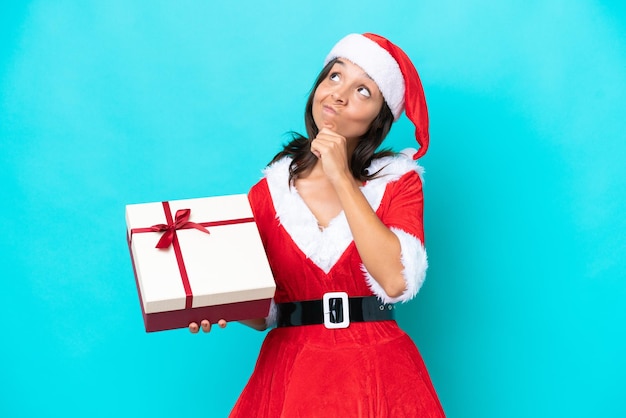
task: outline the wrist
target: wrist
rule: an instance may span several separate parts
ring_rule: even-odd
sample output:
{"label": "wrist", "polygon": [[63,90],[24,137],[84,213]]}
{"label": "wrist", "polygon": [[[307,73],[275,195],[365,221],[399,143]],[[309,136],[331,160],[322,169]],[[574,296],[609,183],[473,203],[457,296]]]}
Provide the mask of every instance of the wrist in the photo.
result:
{"label": "wrist", "polygon": [[348,177],[343,177],[334,183],[333,185],[338,196],[340,201],[345,204],[345,199],[355,195],[356,193],[360,193],[360,189],[355,179],[350,176]]}

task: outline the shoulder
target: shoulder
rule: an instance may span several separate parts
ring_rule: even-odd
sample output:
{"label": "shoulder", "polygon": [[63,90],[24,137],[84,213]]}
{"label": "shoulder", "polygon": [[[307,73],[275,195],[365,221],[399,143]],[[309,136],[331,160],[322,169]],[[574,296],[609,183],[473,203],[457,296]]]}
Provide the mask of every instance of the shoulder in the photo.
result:
{"label": "shoulder", "polygon": [[368,180],[361,190],[364,195],[372,207],[376,210],[379,208],[384,195],[396,195],[405,189],[409,193],[414,193],[411,189],[421,187],[421,176],[423,172],[423,168],[412,159],[415,150],[407,149],[395,155],[381,158],[374,160],[367,169],[368,173],[375,174],[374,178]]}
{"label": "shoulder", "polygon": [[370,193],[382,196],[385,190],[391,187],[395,188],[400,187],[405,184],[411,187],[417,187],[421,188],[422,178],[425,169],[412,159],[415,150],[409,148],[393,156],[380,158],[373,161],[368,169],[368,173],[372,174],[376,173],[374,178],[368,181],[364,189],[369,189]]}
{"label": "shoulder", "polygon": [[399,179],[408,173],[416,173],[421,179],[424,173],[424,168],[411,158],[415,151],[414,149],[408,148],[393,156],[383,157],[372,161],[372,162],[366,171],[371,174],[377,173],[372,181],[380,181],[387,183],[398,180]]}
{"label": "shoulder", "polygon": [[266,182],[268,191],[271,195],[276,207],[280,206],[285,199],[294,192],[289,183],[289,169],[292,159],[291,157],[284,157],[266,167],[263,171],[263,179]]}
{"label": "shoulder", "polygon": [[289,178],[289,167],[291,163],[292,159],[291,157],[284,157],[279,160],[274,162],[268,166],[263,170],[263,175],[264,179],[266,179],[268,183],[272,184],[277,182],[281,183],[283,182],[287,183]]}
{"label": "shoulder", "polygon": [[267,189],[269,185],[288,181],[289,167],[291,161],[291,157],[285,157],[269,165],[262,170],[262,176],[258,182],[251,187],[250,193],[258,193]]}
{"label": "shoulder", "polygon": [[263,170],[261,179],[251,187],[248,193],[248,197],[251,204],[256,215],[260,215],[263,211],[272,209],[276,210],[281,204],[281,203],[290,192],[289,181],[289,166],[291,162],[291,157],[285,157],[269,165]]}

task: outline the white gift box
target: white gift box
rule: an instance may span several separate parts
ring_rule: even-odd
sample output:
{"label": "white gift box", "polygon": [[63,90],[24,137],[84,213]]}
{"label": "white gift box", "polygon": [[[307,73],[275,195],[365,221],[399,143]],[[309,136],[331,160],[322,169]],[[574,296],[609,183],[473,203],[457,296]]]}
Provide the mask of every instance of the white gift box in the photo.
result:
{"label": "white gift box", "polygon": [[[275,284],[256,224],[246,194],[126,205],[127,236],[146,332],[187,327],[191,321],[199,323],[203,319],[215,322],[222,318],[229,321],[264,317],[268,315],[270,301],[274,294]],[[155,248],[159,242],[164,248]]]}

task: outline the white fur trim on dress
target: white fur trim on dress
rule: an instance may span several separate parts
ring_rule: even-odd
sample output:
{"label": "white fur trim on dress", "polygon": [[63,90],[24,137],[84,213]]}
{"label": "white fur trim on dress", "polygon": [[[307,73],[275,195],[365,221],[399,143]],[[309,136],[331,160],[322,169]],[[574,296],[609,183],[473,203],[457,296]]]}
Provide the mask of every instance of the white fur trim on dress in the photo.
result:
{"label": "white fur trim on dress", "polygon": [[428,266],[426,251],[421,241],[416,237],[400,229],[392,227],[391,230],[399,239],[401,248],[401,259],[404,269],[402,273],[406,284],[406,288],[402,295],[394,298],[387,295],[381,286],[369,273],[363,264],[361,268],[365,275],[366,280],[373,293],[383,302],[388,303],[406,302],[414,297],[421,287],[425,279],[426,271]]}
{"label": "white fur trim on dress", "polygon": [[267,328],[269,328],[273,327],[277,324],[278,314],[278,310],[275,302],[273,298],[272,297],[268,315],[265,319],[265,323]]}
{"label": "white fur trim on dress", "polygon": [[353,240],[347,221],[343,212],[333,219],[326,228],[320,229],[315,217],[298,193],[296,187],[289,187],[288,178],[288,169],[291,159],[285,158],[268,167],[265,172],[278,220],[301,251],[327,274]]}
{"label": "white fur trim on dress", "polygon": [[340,40],[331,50],[325,60],[325,64],[336,58],[344,58],[361,67],[377,84],[384,98],[391,110],[396,120],[400,117],[404,108],[405,80],[397,62],[388,51],[372,40],[360,34],[349,34]]}
{"label": "white fur trim on dress", "polygon": [[[288,180],[291,158],[283,158],[266,168],[264,172],[279,223],[283,226],[294,242],[308,258],[326,273],[330,271],[351,243],[353,239],[347,220],[343,212],[333,219],[326,228],[320,229],[316,219],[295,188],[290,186]],[[415,150],[409,149],[395,156],[381,158],[374,161],[367,171],[371,173],[380,171],[377,177],[367,182],[361,189],[371,207],[377,211],[388,184],[397,180],[410,171],[414,171],[421,175],[423,170],[411,157]],[[414,269],[406,267],[412,262],[411,257],[415,252],[408,244],[404,244],[402,261],[409,278]],[[400,238],[402,244],[404,238]],[[421,281],[415,290],[414,295]],[[407,253],[404,248],[408,248]]]}

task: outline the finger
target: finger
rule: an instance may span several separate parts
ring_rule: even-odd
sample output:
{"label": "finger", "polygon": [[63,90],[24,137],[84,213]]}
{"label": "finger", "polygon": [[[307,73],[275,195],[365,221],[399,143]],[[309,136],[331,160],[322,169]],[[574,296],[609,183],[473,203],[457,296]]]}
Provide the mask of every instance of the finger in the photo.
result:
{"label": "finger", "polygon": [[323,134],[335,136],[338,134],[329,127],[324,126],[318,133],[318,136]]}
{"label": "finger", "polygon": [[218,322],[219,327],[221,328],[225,328],[227,324],[227,321],[223,319],[220,319]]}
{"label": "finger", "polygon": [[337,139],[327,135],[322,134],[315,138],[311,143],[311,149],[321,152],[328,149],[339,141]]}
{"label": "finger", "polygon": [[324,127],[318,133],[318,137],[321,136],[326,137],[330,139],[345,139],[344,137],[332,129]]}
{"label": "finger", "polygon": [[320,151],[313,147],[311,147],[311,153],[312,153],[319,159],[321,158],[321,154]]}
{"label": "finger", "polygon": [[311,144],[311,151],[319,158],[323,158],[321,157],[327,155],[330,153],[334,154],[338,152],[342,152],[345,148],[345,142],[343,142],[341,138],[317,137]]}
{"label": "finger", "polygon": [[203,332],[207,333],[208,332],[211,330],[211,324],[209,321],[205,319],[206,320],[201,321],[201,325]]}
{"label": "finger", "polygon": [[311,153],[313,153],[318,159],[321,158],[321,152],[320,147],[322,146],[321,141],[316,138],[311,141],[310,148]]}
{"label": "finger", "polygon": [[317,149],[323,153],[324,150],[343,150],[347,145],[347,141],[343,136],[337,135],[333,135],[326,133],[319,135],[313,142],[316,144],[312,144]]}
{"label": "finger", "polygon": [[196,334],[199,330],[198,324],[194,322],[193,322],[189,324],[189,329],[191,333]]}

